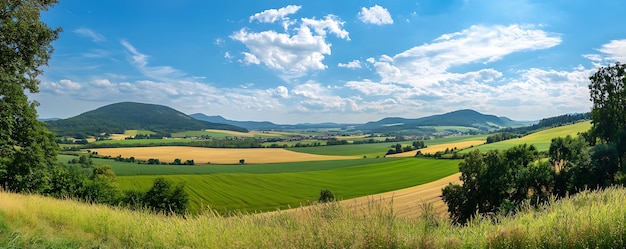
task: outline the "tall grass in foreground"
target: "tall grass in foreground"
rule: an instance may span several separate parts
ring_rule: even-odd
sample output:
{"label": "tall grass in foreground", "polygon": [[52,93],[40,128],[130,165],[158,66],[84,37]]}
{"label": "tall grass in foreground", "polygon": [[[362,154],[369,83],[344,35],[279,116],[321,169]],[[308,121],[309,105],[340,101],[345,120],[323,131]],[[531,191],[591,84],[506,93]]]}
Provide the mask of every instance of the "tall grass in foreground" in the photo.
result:
{"label": "tall grass in foreground", "polygon": [[[626,191],[620,188],[611,188],[598,193],[584,192],[564,201],[557,201],[539,210],[527,210],[514,217],[499,217],[496,224],[490,219],[478,219],[471,222],[465,227],[456,227],[426,211],[420,219],[411,220],[398,217],[385,206],[370,205],[365,212],[354,212],[335,203],[290,212],[222,217],[209,213],[186,218],[161,216],[152,214],[29,195],[22,195],[0,192],[0,248],[86,248],[90,247],[113,248],[438,248],[492,247],[501,248],[624,248],[626,244]],[[429,210],[429,204],[424,204],[425,210]]]}

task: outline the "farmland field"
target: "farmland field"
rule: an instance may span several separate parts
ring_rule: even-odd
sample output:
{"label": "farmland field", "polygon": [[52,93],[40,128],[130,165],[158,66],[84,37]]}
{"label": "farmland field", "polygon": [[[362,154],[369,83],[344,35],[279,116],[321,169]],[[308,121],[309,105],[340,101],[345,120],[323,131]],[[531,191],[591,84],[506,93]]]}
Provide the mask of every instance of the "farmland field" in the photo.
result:
{"label": "farmland field", "polygon": [[484,144],[486,140],[471,140],[467,141],[464,141],[452,143],[448,143],[432,145],[422,149],[401,153],[389,155],[385,157],[410,157],[416,155],[417,151],[421,151],[421,153],[426,154],[433,154],[440,151],[444,151],[447,149],[451,149],[456,148],[460,150],[463,149]]}
{"label": "farmland field", "polygon": [[[270,211],[280,208],[297,207],[318,199],[320,189],[330,189],[339,198],[346,199],[380,193],[414,186],[433,181],[457,173],[459,160],[441,160],[417,158],[409,158],[400,160],[386,160],[379,163],[328,170],[300,172],[260,174],[234,173],[203,175],[168,175],[163,177],[174,182],[186,182],[186,191],[190,196],[191,209],[196,212],[201,210],[208,205],[219,212],[242,210],[253,211]],[[116,180],[122,189],[134,189],[147,190],[157,176],[119,176]]]}
{"label": "farmland field", "polygon": [[172,133],[171,136],[175,138],[189,137],[196,136],[210,136],[215,138],[234,137],[232,136],[239,137],[281,137],[285,134],[281,134],[269,132],[262,132],[258,131],[242,132],[223,130],[214,130],[210,129],[208,130],[188,131]]}
{"label": "farmland field", "polygon": [[[200,175],[224,173],[239,173],[258,174],[315,171],[326,170],[365,165],[376,163],[383,161],[387,162],[394,159],[371,159],[345,160],[319,161],[261,164],[227,165],[219,165],[209,164],[191,166],[179,165],[152,165],[115,161],[111,159],[106,159],[92,158],[94,165],[109,165],[117,176],[156,175]],[[64,163],[78,157],[71,155],[58,155],[58,161]]]}
{"label": "farmland field", "polygon": [[546,151],[548,150],[552,139],[558,137],[564,137],[568,135],[575,136],[580,132],[588,131],[591,127],[590,121],[589,121],[563,126],[557,127],[533,133],[521,138],[511,139],[494,143],[487,144],[464,150],[463,152],[468,152],[474,149],[479,149],[484,152],[490,150],[498,149],[499,150],[505,150],[519,144],[532,144],[540,151]]}
{"label": "farmland field", "polygon": [[[404,146],[411,145],[413,141],[405,141],[401,142],[395,142],[380,143],[348,145],[327,146],[292,148],[288,148],[288,150],[299,152],[314,154],[325,155],[354,156],[366,156],[367,158],[376,157],[383,157],[391,146],[393,146],[399,143]],[[485,135],[478,135],[476,136],[456,136],[437,139],[425,140],[424,143],[428,146],[461,142],[468,141],[473,141],[480,140],[485,141],[487,136]]]}
{"label": "farmland field", "polygon": [[158,147],[113,148],[95,149],[91,149],[102,156],[107,155],[114,157],[120,155],[125,158],[134,157],[135,159],[146,160],[153,158],[166,162],[172,162],[177,158],[183,161],[189,160],[193,160],[198,163],[233,164],[238,164],[240,159],[244,159],[246,163],[257,164],[287,162],[327,160],[355,159],[358,157],[350,156],[336,156],[318,155],[302,153],[282,149],[266,148],[260,149],[256,148],[246,149],[203,148],[196,147],[174,146],[162,146]]}

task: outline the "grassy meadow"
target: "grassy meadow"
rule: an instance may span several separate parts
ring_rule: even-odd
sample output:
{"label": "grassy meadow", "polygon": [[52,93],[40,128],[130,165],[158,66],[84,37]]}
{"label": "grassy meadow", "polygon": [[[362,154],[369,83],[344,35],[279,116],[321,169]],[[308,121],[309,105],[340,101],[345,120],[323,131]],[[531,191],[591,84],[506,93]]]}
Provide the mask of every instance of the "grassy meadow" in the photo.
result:
{"label": "grassy meadow", "polygon": [[[506,140],[494,143],[478,146],[471,149],[476,148],[485,151],[497,149],[500,150],[505,150],[519,144],[532,144],[540,151],[545,151],[549,150],[550,144],[552,139],[558,137],[563,137],[570,135],[575,137],[578,133],[588,131],[591,127],[591,121],[585,121],[574,124],[557,127],[532,133],[526,136],[519,138]],[[466,153],[472,150],[470,150],[465,150]]]}
{"label": "grassy meadow", "polygon": [[343,156],[321,155],[296,152],[280,148],[210,148],[198,147],[176,146],[158,146],[156,147],[133,147],[113,148],[91,149],[91,151],[96,152],[101,156],[107,156],[115,157],[119,155],[124,158],[128,158],[133,157],[140,160],[146,160],[154,158],[164,162],[172,162],[176,159],[187,160],[193,160],[199,163],[234,164],[239,164],[241,159],[244,159],[245,163],[252,164],[258,164],[288,162],[312,161],[329,160],[339,160],[356,159],[359,157],[351,156]]}
{"label": "grassy meadow", "polygon": [[512,217],[499,217],[497,224],[489,219],[477,219],[464,226],[455,226],[446,221],[430,215],[428,205],[424,205],[426,211],[419,219],[408,219],[396,216],[392,210],[385,206],[371,205],[366,207],[370,214],[366,216],[335,204],[318,205],[298,213],[281,212],[261,215],[250,215],[240,214],[226,218],[210,213],[185,217],[156,215],[150,213],[37,196],[0,192],[0,248],[7,248],[625,248],[626,243],[626,191],[622,188],[610,188],[600,192],[584,192],[565,200],[555,201],[540,209],[523,211]]}

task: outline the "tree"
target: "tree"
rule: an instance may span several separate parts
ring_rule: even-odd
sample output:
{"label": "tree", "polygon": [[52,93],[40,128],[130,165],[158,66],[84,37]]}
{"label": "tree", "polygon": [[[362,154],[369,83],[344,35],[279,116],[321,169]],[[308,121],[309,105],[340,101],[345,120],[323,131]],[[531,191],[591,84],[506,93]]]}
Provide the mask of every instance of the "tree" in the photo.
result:
{"label": "tree", "polygon": [[616,144],[616,148],[619,155],[618,167],[621,167],[626,153],[626,65],[618,62],[614,65],[610,65],[606,67],[602,67],[588,79],[592,80],[589,86],[590,92],[590,99],[593,103],[591,112],[592,120],[592,134],[603,142]]}
{"label": "tree", "polygon": [[23,192],[45,192],[48,185],[49,174],[47,169],[53,166],[56,160],[57,147],[54,135],[48,131],[43,123],[37,120],[36,102],[29,101],[25,91],[33,93],[38,92],[39,81],[36,77],[42,74],[42,67],[46,66],[53,49],[51,42],[57,39],[61,28],[54,29],[50,28],[40,21],[40,11],[45,11],[57,2],[54,0],[25,0],[21,1],[2,1],[0,12],[0,186],[12,191]]}
{"label": "tree", "polygon": [[184,189],[184,184],[180,184],[172,188],[172,184],[163,177],[155,178],[152,188],[145,193],[144,201],[146,206],[156,212],[162,212],[166,214],[176,213],[177,214],[183,214],[186,212],[188,204],[188,196]]}
{"label": "tree", "polygon": [[331,190],[326,189],[322,189],[320,192],[320,196],[318,200],[321,203],[331,202],[335,200],[335,197]]}

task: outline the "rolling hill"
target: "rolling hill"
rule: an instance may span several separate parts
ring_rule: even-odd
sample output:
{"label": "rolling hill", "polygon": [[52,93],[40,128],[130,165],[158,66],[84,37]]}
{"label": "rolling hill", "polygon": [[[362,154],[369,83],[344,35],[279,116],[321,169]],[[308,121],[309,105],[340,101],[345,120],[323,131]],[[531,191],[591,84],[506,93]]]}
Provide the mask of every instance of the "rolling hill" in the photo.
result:
{"label": "rolling hill", "polygon": [[456,126],[473,127],[482,130],[494,130],[509,127],[513,127],[525,125],[529,123],[514,121],[505,117],[498,117],[494,115],[489,115],[480,113],[473,110],[465,109],[442,114],[413,119],[395,117],[385,118],[381,120],[373,122],[369,122],[361,126],[357,126],[358,129],[371,130],[375,130],[394,129],[410,129],[427,126]]}
{"label": "rolling hill", "polygon": [[191,130],[212,129],[230,130],[235,131],[247,132],[247,129],[241,127],[225,124],[216,123],[198,120],[172,108],[160,105],[129,102],[122,102],[101,107],[97,109],[83,113],[77,116],[71,118],[51,121],[46,122],[48,128],[59,136],[72,136],[77,137],[89,135],[97,135],[101,133],[122,133],[126,130],[148,130],[163,134],[168,134],[172,132]]}

